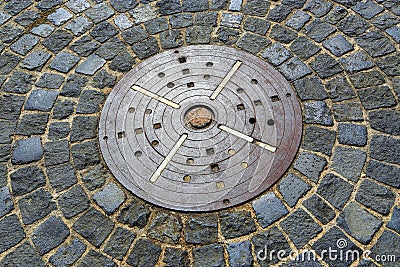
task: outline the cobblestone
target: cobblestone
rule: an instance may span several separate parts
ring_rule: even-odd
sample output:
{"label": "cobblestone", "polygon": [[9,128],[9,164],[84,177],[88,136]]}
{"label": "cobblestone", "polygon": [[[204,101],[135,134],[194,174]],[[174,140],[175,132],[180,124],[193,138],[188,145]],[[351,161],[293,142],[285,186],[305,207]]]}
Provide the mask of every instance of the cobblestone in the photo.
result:
{"label": "cobblestone", "polygon": [[298,10],[296,11],[295,11],[288,21],[287,21],[285,25],[290,27],[296,30],[301,30],[308,21],[310,20],[311,16],[305,12]]}
{"label": "cobblestone", "polygon": [[[378,240],[377,242],[371,250],[372,251],[371,255],[376,258],[377,255],[397,255],[400,253],[400,249],[398,245],[392,245],[395,244],[399,244],[400,240],[400,237],[391,231],[385,230]],[[384,265],[386,265],[392,267],[393,267],[398,263],[394,262],[389,263]]]}
{"label": "cobblestone", "polygon": [[303,174],[309,179],[314,182],[317,183],[319,179],[319,177],[321,173],[327,164],[327,163],[326,159],[314,154],[306,152],[301,152],[298,157],[294,164],[294,168],[301,172]]}
{"label": "cobblestone", "polygon": [[30,32],[41,37],[47,37],[54,31],[54,27],[49,24],[41,24],[33,28],[32,29]]}
{"label": "cobblestone", "polygon": [[366,32],[366,31],[370,26],[365,20],[360,17],[356,15],[349,15],[349,16],[342,20],[338,26],[338,29],[348,36],[353,37],[358,36]]}
{"label": "cobblestone", "polygon": [[147,239],[139,239],[134,246],[131,253],[129,255],[127,259],[127,263],[134,266],[142,267],[151,266],[155,266],[161,253],[161,247],[158,245]]}
{"label": "cobblestone", "polygon": [[[103,103],[105,97],[103,93],[93,90],[86,90],[81,94],[76,111],[79,114],[88,114],[95,113],[100,111],[100,104]],[[79,79],[78,83],[79,85],[83,84],[82,79]],[[80,87],[81,89],[84,85]]]}
{"label": "cobblestone", "polygon": [[253,202],[252,205],[256,213],[257,219],[261,226],[265,228],[281,218],[281,217],[285,216],[288,212],[287,208],[283,204],[280,199],[276,197],[276,196],[273,192],[269,192]]}
{"label": "cobblestone", "polygon": [[158,213],[154,219],[151,222],[149,226],[148,233],[149,237],[157,240],[163,242],[173,244],[177,244],[181,236],[182,224],[180,218],[171,214],[163,213]]}
{"label": "cobblestone", "polygon": [[136,237],[136,234],[124,228],[120,227],[118,227],[113,234],[112,234],[105,247],[104,252],[116,259],[121,261],[127,252],[131,244]]}
{"label": "cobblestone", "polygon": [[64,77],[60,75],[56,74],[48,73],[44,73],[36,83],[35,85],[38,87],[46,88],[51,89],[59,89],[64,81]]}
{"label": "cobblestone", "polygon": [[196,248],[193,251],[194,264],[193,266],[195,267],[208,266],[223,266],[225,265],[224,260],[224,249],[222,245],[216,244],[210,244],[212,245],[208,245]]}
{"label": "cobblestone", "polygon": [[269,20],[275,22],[281,22],[285,20],[290,13],[291,13],[292,9],[285,5],[277,5],[269,11],[267,18]]}
{"label": "cobblestone", "polygon": [[19,221],[17,216],[15,215],[10,215],[0,220],[0,252],[3,252],[17,244],[22,240],[25,238],[25,234],[20,222]]}
{"label": "cobblestone", "polygon": [[253,258],[251,252],[251,245],[250,241],[245,241],[241,242],[229,243],[227,247],[228,254],[229,258],[229,262],[230,266],[253,266]]}
{"label": "cobblestone", "polygon": [[30,266],[45,267],[45,264],[39,255],[35,250],[30,244],[28,240],[4,257],[0,262],[1,265],[8,266]]}
{"label": "cobblestone", "polygon": [[42,255],[48,252],[59,245],[68,237],[70,233],[69,229],[61,219],[57,217],[52,216],[37,227],[33,233],[31,237],[34,245],[40,254]]}
{"label": "cobblestone", "polygon": [[256,231],[255,222],[251,216],[250,212],[242,211],[235,212],[223,213],[220,216],[220,224],[222,235],[227,239],[235,238],[249,234]]}
{"label": "cobblestone", "polygon": [[380,131],[393,135],[400,135],[400,127],[398,123],[395,123],[400,121],[400,112],[395,110],[375,110],[377,111],[372,111],[368,113],[369,120],[371,127],[372,128],[376,130]]}
{"label": "cobblestone", "polygon": [[74,217],[89,208],[89,200],[85,192],[81,186],[79,185],[78,185],[73,187],[69,190],[61,195],[58,199],[58,203],[61,210],[65,218],[69,219]]}
{"label": "cobblestone", "polygon": [[87,246],[81,241],[78,239],[73,239],[70,244],[67,244],[60,247],[55,254],[50,257],[49,260],[50,263],[57,267],[66,266],[72,266],[82,255],[85,251]]}
{"label": "cobblestone", "polygon": [[370,19],[372,18],[384,10],[384,8],[376,3],[370,0],[368,0],[364,2],[359,2],[355,5],[352,8],[352,9],[366,19]]}
{"label": "cobblestone", "polygon": [[366,53],[362,51],[358,51],[345,58],[340,58],[339,60],[344,66],[346,71],[350,73],[358,72],[359,71],[366,70],[373,67],[374,65],[375,64],[371,61]]}
{"label": "cobblestone", "polygon": [[64,48],[72,41],[73,37],[73,35],[63,30],[57,30],[54,32],[42,42],[43,46],[44,46],[52,52],[56,53],[61,51]]}
{"label": "cobblestone", "polygon": [[16,67],[19,62],[21,58],[13,54],[9,53],[5,53],[0,55],[0,75],[4,75],[8,74]]}
{"label": "cobblestone", "polygon": [[327,87],[330,97],[334,102],[337,102],[354,98],[356,97],[356,94],[349,83],[344,76],[338,76],[337,77],[333,79],[328,82]]}
{"label": "cobblestone", "polygon": [[356,40],[357,44],[361,46],[371,57],[377,57],[389,54],[395,51],[396,51],[395,46],[391,43],[389,39],[379,32],[377,31],[371,31],[373,32],[368,32],[356,38]]}
{"label": "cobblestone", "polygon": [[309,210],[322,224],[326,224],[328,223],[336,217],[335,213],[333,209],[320,197],[318,195],[314,194],[303,202],[303,206]]}
{"label": "cobblestone", "polygon": [[125,30],[133,26],[133,24],[125,14],[121,14],[115,18],[114,21],[114,22],[120,30]]}
{"label": "cobblestone", "polygon": [[304,107],[305,109],[305,121],[306,123],[315,124],[319,124],[328,126],[332,126],[333,124],[333,119],[331,110],[329,108],[325,102],[321,101],[316,101],[314,102],[309,102],[305,103]]}
{"label": "cobblestone", "polygon": [[[78,97],[81,93],[82,88],[85,86],[88,81],[88,79],[82,76],[76,75],[72,75],[70,76],[69,76],[60,93],[60,95],[70,97]],[[85,93],[85,100],[89,100],[92,93]],[[60,113],[69,114],[69,109],[66,109],[66,111],[62,113],[60,108]],[[68,106],[70,106],[70,103],[65,101],[62,103],[68,103]],[[89,103],[87,105],[91,106]]]}
{"label": "cobblestone", "polygon": [[352,121],[363,121],[363,114],[362,109],[360,104],[356,102],[348,102],[350,103],[337,104],[333,105],[333,112],[335,120],[339,122]]}
{"label": "cobblestone", "polygon": [[301,61],[297,58],[292,58],[280,66],[280,69],[282,73],[287,79],[292,80],[296,80],[308,75],[309,74],[311,74],[311,70]]}
{"label": "cobblestone", "polygon": [[163,261],[166,265],[164,266],[169,267],[179,266],[184,267],[188,267],[190,266],[190,262],[188,254],[188,252],[180,249],[170,248],[166,248]]}
{"label": "cobblestone", "polygon": [[79,143],[72,146],[71,149],[73,159],[75,166],[76,169],[80,170],[85,168],[91,166],[98,164],[100,161],[100,157],[99,152],[96,141],[87,141],[85,142]]}
{"label": "cobblestone", "polygon": [[[143,40],[136,43],[132,45],[132,49],[138,57],[140,59],[144,59],[153,55],[159,52],[159,47],[157,41],[154,37],[150,37],[148,38]],[[186,37],[187,41],[191,40],[193,41],[190,36],[190,33],[188,32]],[[200,42],[202,38],[205,38],[205,36],[197,36],[197,37],[199,41]],[[200,31],[199,34],[201,35]]]}
{"label": "cobblestone", "polygon": [[170,24],[172,28],[181,28],[188,27],[193,25],[193,15],[189,13],[190,14],[183,13],[179,13],[181,14],[176,14],[171,16],[169,20]]}
{"label": "cobblestone", "polygon": [[218,241],[218,220],[216,215],[209,215],[211,216],[203,215],[198,216],[191,216],[189,220],[186,224],[185,231],[185,239],[187,243],[194,244],[207,244],[214,243]]}
{"label": "cobblestone", "polygon": [[389,185],[399,188],[400,186],[400,181],[399,181],[395,178],[399,176],[400,168],[380,162],[372,160],[368,162],[366,172],[367,176],[368,176],[376,180],[386,184]]}
{"label": "cobblestone", "polygon": [[387,227],[394,230],[398,233],[400,233],[400,209],[399,207],[395,207],[392,214],[390,221],[387,223]]}
{"label": "cobblestone", "polygon": [[58,54],[50,64],[49,66],[50,68],[60,72],[65,73],[69,72],[77,63],[80,59],[78,57],[71,54],[63,51]]}
{"label": "cobblestone", "polygon": [[155,34],[163,31],[168,30],[168,24],[166,19],[164,18],[156,18],[145,22],[144,24],[146,29],[149,34]]}
{"label": "cobblestone", "polygon": [[363,106],[368,110],[372,109],[388,107],[391,107],[397,104],[393,94],[388,86],[381,86],[379,87],[375,87],[366,89],[362,89],[358,90],[359,96]]}
{"label": "cobblestone", "polygon": [[13,210],[14,210],[14,206],[12,201],[9,189],[7,186],[5,186],[0,188],[0,217],[2,217],[7,214]]}
{"label": "cobblestone", "polygon": [[121,189],[114,183],[109,183],[111,184],[106,185],[102,190],[93,195],[94,200],[107,214],[111,214],[123,203],[125,199],[125,195]]}
{"label": "cobblestone", "polygon": [[99,164],[91,168],[86,172],[82,175],[82,180],[88,190],[92,191],[104,185],[105,181],[108,176],[107,172],[103,166]]}
{"label": "cobblestone", "polygon": [[328,78],[343,71],[343,69],[341,65],[333,58],[327,54],[320,54],[315,57],[315,60],[311,62],[311,66],[317,73],[322,79]]}
{"label": "cobblestone", "polygon": [[352,181],[357,182],[361,174],[366,158],[366,153],[362,151],[357,149],[341,147],[337,147],[333,155],[331,168],[336,172]]}
{"label": "cobblestone", "polygon": [[365,126],[361,125],[346,123],[342,123],[338,125],[338,140],[340,144],[350,145],[357,146],[365,146],[367,142],[367,129]]}
{"label": "cobblestone", "polygon": [[42,170],[35,166],[28,166],[19,169],[12,173],[10,176],[12,192],[14,196],[21,196],[31,192],[36,189],[42,187],[46,185],[46,178]]}
{"label": "cobblestone", "polygon": [[33,84],[35,80],[34,76],[31,75],[26,73],[17,71],[18,72],[14,72],[7,82],[4,84],[3,89],[6,92],[23,94],[29,92],[32,88],[32,84]]}
{"label": "cobblestone", "polygon": [[88,16],[94,23],[98,23],[103,21],[111,17],[114,13],[114,12],[105,2],[98,4],[93,7],[89,9],[84,12],[86,16]]}
{"label": "cobblestone", "polygon": [[345,39],[342,35],[337,35],[331,38],[330,38],[323,42],[323,46],[328,49],[331,53],[338,57],[343,55],[353,50],[354,49],[352,44]]}
{"label": "cobblestone", "polygon": [[47,175],[52,186],[56,191],[62,191],[71,186],[77,182],[75,171],[72,165],[68,163],[64,164],[63,164],[56,166],[48,167],[47,170]]}
{"label": "cobblestone", "polygon": [[11,160],[13,164],[25,164],[37,161],[41,159],[43,155],[43,148],[42,146],[40,137],[30,137],[32,138],[23,139],[16,141],[16,142],[14,146]]}
{"label": "cobblestone", "polygon": [[88,1],[84,0],[70,0],[65,4],[72,12],[76,13],[80,13],[84,11],[90,7],[90,3]]}
{"label": "cobblestone", "polygon": [[122,208],[119,214],[118,215],[118,221],[122,223],[126,224],[131,227],[135,227],[142,228],[146,226],[150,215],[150,211],[147,205],[142,202],[138,200],[134,200],[126,206]]}
{"label": "cobblestone", "polygon": [[337,209],[342,210],[344,206],[349,198],[353,190],[353,186],[349,183],[335,175],[330,173],[325,175],[317,189],[317,193],[320,195],[330,203]]}
{"label": "cobblestone", "polygon": [[321,81],[317,77],[313,76],[309,77],[308,77],[298,80],[297,79],[294,83],[296,90],[299,96],[302,100],[323,100],[327,98],[328,98],[328,96]]}
{"label": "cobblestone", "polygon": [[29,34],[25,34],[14,43],[10,46],[11,50],[21,55],[25,55],[30,52],[37,43],[38,43],[39,39],[39,38],[33,35]]}
{"label": "cobblestone", "polygon": [[69,20],[74,16],[64,8],[58,8],[58,9],[47,17],[48,20],[54,24],[54,25],[59,26],[63,24]]}
{"label": "cobblestone", "polygon": [[80,262],[78,266],[80,267],[93,266],[113,267],[117,267],[117,266],[112,260],[108,258],[104,255],[97,252],[93,250],[90,250],[88,254],[87,253]]}
{"label": "cobblestone", "polygon": [[16,133],[22,135],[30,136],[31,135],[44,134],[48,120],[49,114],[31,113],[33,114],[29,114],[23,115],[16,129]]}
{"label": "cobblestone", "polygon": [[288,44],[292,42],[292,41],[298,37],[297,33],[285,27],[283,27],[279,25],[274,25],[271,30],[270,33],[270,37],[275,40],[281,43]]}
{"label": "cobblestone", "polygon": [[372,22],[373,25],[380,29],[386,29],[391,27],[394,26],[400,22],[400,19],[392,14],[393,13],[385,12],[384,13],[376,17],[375,18]]}
{"label": "cobblestone", "polygon": [[399,55],[395,55],[393,56],[389,56],[385,58],[378,60],[377,65],[381,68],[383,72],[390,76],[395,76],[400,75],[399,66]]}
{"label": "cobblestone", "polygon": [[41,71],[43,67],[50,58],[51,56],[50,54],[44,51],[33,51],[33,52],[23,59],[20,64],[21,68],[25,68],[29,70],[34,70]]}
{"label": "cobblestone", "polygon": [[329,156],[332,154],[332,149],[334,145],[336,137],[334,132],[330,130],[327,129],[314,126],[307,126],[305,129],[305,135],[304,139],[303,148],[309,150],[322,153]]}
{"label": "cobblestone", "polygon": [[329,2],[325,0],[310,0],[312,1],[308,1],[304,8],[305,11],[308,11],[315,15],[317,17],[322,17],[328,13],[331,9],[332,8],[332,4]]}
{"label": "cobblestone", "polygon": [[285,201],[290,207],[294,207],[299,199],[305,195],[311,188],[308,184],[303,181],[298,177],[292,174],[290,174],[282,180],[279,184],[279,190],[283,197]]}
{"label": "cobblestone", "polygon": [[22,220],[25,225],[33,223],[43,218],[48,215],[51,211],[56,210],[56,203],[52,199],[52,195],[48,192],[43,189],[39,189],[24,197],[18,201],[18,205],[22,216]]}
{"label": "cobblestone", "polygon": [[65,28],[72,31],[71,32],[76,36],[79,36],[91,29],[93,25],[93,23],[89,21],[89,20],[82,16],[80,16],[78,17],[66,25]]}
{"label": "cobblestone", "polygon": [[303,32],[308,36],[317,42],[322,42],[327,37],[334,32],[335,32],[335,28],[329,24],[324,22],[320,19],[316,19],[313,21],[304,28]]}

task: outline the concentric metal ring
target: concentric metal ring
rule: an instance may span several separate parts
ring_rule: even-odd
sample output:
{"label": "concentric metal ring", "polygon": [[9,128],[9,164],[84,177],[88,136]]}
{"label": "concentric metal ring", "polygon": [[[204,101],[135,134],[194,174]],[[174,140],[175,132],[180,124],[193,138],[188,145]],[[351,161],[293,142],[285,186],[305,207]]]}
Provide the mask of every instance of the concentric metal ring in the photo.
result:
{"label": "concentric metal ring", "polygon": [[[302,119],[300,106],[290,85],[279,72],[262,60],[250,54],[230,48],[215,46],[188,46],[178,50],[161,53],[139,64],[120,80],[107,99],[101,115],[99,135],[101,151],[108,166],[117,179],[128,189],[140,197],[154,204],[178,210],[193,211],[211,211],[239,204],[256,196],[267,189],[282,176],[290,165],[297,151],[301,139]],[[186,111],[199,106],[204,107],[213,114],[213,122],[204,127],[187,127]]]}

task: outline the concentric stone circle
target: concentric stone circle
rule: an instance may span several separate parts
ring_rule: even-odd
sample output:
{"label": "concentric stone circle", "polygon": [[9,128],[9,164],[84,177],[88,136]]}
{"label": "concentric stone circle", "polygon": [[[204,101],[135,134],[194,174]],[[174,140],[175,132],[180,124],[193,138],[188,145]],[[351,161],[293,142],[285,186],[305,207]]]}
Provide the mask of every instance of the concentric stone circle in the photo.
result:
{"label": "concentric stone circle", "polygon": [[[291,87],[284,77],[271,66],[255,56],[231,48],[204,46],[191,46],[164,52],[152,57],[138,65],[125,75],[110,94],[104,105],[99,125],[99,140],[103,155],[110,170],[123,185],[140,197],[157,205],[178,210],[195,211],[210,211],[240,204],[260,194],[276,182],[288,168],[297,151],[301,138],[302,121],[300,106]],[[186,116],[189,111],[203,107],[203,112],[209,112],[209,127],[200,130],[188,127]],[[277,150],[270,151],[220,129],[221,124],[273,147]],[[186,139],[164,167],[155,181],[150,179],[158,170],[183,134],[187,135]],[[211,97],[237,62],[240,64],[216,98]],[[141,91],[134,90],[135,85],[156,95],[147,95]],[[174,103],[163,102],[155,97],[161,97]]]}

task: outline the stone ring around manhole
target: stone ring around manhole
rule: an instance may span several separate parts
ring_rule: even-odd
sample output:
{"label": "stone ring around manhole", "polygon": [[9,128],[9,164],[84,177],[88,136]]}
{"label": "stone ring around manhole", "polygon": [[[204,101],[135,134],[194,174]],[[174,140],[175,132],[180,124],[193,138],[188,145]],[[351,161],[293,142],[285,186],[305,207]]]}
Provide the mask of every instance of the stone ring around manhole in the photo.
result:
{"label": "stone ring around manhole", "polygon": [[100,147],[106,163],[113,174],[125,187],[136,195],[156,205],[181,211],[213,211],[242,203],[255,197],[269,188],[283,175],[290,165],[298,150],[302,132],[302,118],[300,105],[290,85],[280,73],[260,58],[236,49],[218,46],[202,45],[189,46],[161,53],[142,62],[124,76],[108,96],[101,115],[99,130]]}

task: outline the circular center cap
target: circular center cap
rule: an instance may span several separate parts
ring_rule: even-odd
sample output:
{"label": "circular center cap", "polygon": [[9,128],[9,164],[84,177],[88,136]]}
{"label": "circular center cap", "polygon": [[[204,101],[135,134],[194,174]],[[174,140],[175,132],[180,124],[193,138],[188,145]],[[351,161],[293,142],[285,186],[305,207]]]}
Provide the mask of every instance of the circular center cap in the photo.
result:
{"label": "circular center cap", "polygon": [[204,128],[210,125],[213,119],[213,114],[211,110],[207,107],[203,106],[198,106],[190,109],[186,112],[185,117],[185,121],[193,127],[193,128],[200,129]]}

